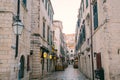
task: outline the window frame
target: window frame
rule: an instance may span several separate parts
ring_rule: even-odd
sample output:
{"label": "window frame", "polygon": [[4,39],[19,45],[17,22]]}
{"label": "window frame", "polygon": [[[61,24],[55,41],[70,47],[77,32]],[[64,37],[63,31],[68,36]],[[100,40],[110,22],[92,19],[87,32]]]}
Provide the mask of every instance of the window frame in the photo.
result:
{"label": "window frame", "polygon": [[45,22],[43,22],[43,38],[45,38]]}
{"label": "window frame", "polygon": [[88,6],[88,0],[86,0],[86,9]]}
{"label": "window frame", "polygon": [[48,25],[47,32],[47,41],[50,42],[50,39],[49,41],[50,38],[49,39],[50,36],[50,27]]}
{"label": "window frame", "polygon": [[27,0],[22,0],[24,6],[27,7]]}
{"label": "window frame", "polygon": [[45,0],[45,8],[47,11],[48,5],[48,0]]}
{"label": "window frame", "polygon": [[93,6],[93,16],[94,26],[94,30],[96,30],[98,26],[98,8],[97,1],[96,1]]}

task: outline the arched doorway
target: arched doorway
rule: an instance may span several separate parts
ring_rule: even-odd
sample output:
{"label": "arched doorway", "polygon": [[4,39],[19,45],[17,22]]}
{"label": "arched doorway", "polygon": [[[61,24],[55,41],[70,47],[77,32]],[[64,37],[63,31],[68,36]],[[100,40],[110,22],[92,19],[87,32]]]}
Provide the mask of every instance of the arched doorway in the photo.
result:
{"label": "arched doorway", "polygon": [[20,65],[19,74],[18,78],[19,76],[19,80],[21,80],[24,76],[24,67],[25,59],[23,55],[22,55],[20,59]]}

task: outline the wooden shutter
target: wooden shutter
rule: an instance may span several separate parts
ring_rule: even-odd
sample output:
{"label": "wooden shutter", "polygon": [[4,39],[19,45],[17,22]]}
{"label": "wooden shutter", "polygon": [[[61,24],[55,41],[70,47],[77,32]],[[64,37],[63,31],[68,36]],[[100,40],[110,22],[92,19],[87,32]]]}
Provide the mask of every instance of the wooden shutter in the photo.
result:
{"label": "wooden shutter", "polygon": [[97,53],[96,57],[97,69],[100,69],[102,67],[101,58],[101,53]]}

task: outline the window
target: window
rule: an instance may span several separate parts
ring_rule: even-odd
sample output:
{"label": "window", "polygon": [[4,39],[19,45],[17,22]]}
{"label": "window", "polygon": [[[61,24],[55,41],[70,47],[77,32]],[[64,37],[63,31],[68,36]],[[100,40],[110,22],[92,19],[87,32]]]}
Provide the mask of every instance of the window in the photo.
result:
{"label": "window", "polygon": [[86,36],[85,32],[86,34],[85,28],[85,24],[83,27],[83,34],[82,32],[83,36],[83,40],[85,41],[86,40]]}
{"label": "window", "polygon": [[86,34],[85,25],[83,25],[80,31],[79,35],[78,46],[76,47],[80,48],[83,43],[86,39]]}
{"label": "window", "polygon": [[83,11],[84,13],[84,0],[82,0],[82,5]]}
{"label": "window", "polygon": [[55,38],[55,31],[53,31],[53,41]]}
{"label": "window", "polygon": [[81,7],[80,12],[80,18],[82,18],[83,12]]}
{"label": "window", "polygon": [[48,2],[48,17],[50,13],[49,10],[50,12],[50,6]]}
{"label": "window", "polygon": [[80,33],[79,40],[79,48],[82,44],[82,39],[83,41],[82,34],[83,33]]}
{"label": "window", "polygon": [[23,4],[25,5],[26,8],[27,0],[23,0]]}
{"label": "window", "polygon": [[45,38],[45,22],[43,22],[43,38]]}
{"label": "window", "polygon": [[97,53],[96,56],[97,68],[97,69],[101,69],[102,65],[101,60],[101,53]]}
{"label": "window", "polygon": [[52,35],[52,31],[50,31],[50,40],[51,46],[53,44],[52,41],[53,36]]}
{"label": "window", "polygon": [[98,15],[97,4],[97,0],[93,6],[93,16],[94,20],[93,18],[94,22],[94,31],[98,26]]}
{"label": "window", "polygon": [[90,17],[88,12],[86,20],[86,26],[89,27],[90,25]]}
{"label": "window", "polygon": [[47,6],[48,0],[45,0],[45,7],[47,11]]}
{"label": "window", "polygon": [[86,9],[88,6],[88,0],[86,0]]}
{"label": "window", "polygon": [[89,41],[90,41],[88,37],[87,42],[88,46],[89,45]]}
{"label": "window", "polygon": [[25,59],[23,55],[22,55],[20,59],[20,64],[19,75],[19,79],[21,80],[24,76],[24,67]]}
{"label": "window", "polygon": [[53,14],[52,12],[51,20],[53,23]]}
{"label": "window", "polygon": [[30,69],[29,57],[31,56],[27,55],[27,71],[31,70]]}
{"label": "window", "polygon": [[73,57],[75,55],[72,54],[69,56]]}
{"label": "window", "polygon": [[80,19],[78,19],[77,23],[77,27],[81,26],[80,25]]}
{"label": "window", "polygon": [[47,40],[49,43],[49,33],[50,29],[48,25],[47,34]]}

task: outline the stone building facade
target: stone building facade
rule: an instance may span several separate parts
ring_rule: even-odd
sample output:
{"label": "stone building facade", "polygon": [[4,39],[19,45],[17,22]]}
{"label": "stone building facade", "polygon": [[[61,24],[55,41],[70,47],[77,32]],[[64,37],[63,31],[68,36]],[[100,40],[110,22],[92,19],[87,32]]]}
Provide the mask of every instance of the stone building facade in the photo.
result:
{"label": "stone building facade", "polygon": [[74,53],[75,49],[75,34],[74,33],[72,34],[67,34],[65,35],[65,39],[67,46],[67,54],[69,57],[70,62],[72,62],[73,61],[75,56],[75,51]]}
{"label": "stone building facade", "polygon": [[61,55],[60,48],[61,40],[61,36],[60,38],[63,28],[62,22],[57,20],[54,20],[53,24],[54,38],[54,43],[57,50],[57,56],[59,57]]}
{"label": "stone building facade", "polygon": [[[65,40],[65,35],[63,33],[63,27],[62,22],[58,20],[54,20],[53,25],[54,37],[54,41],[55,49],[57,49],[57,56],[58,60],[57,58],[57,64],[61,64],[60,65],[62,64],[63,65],[65,61],[66,58],[67,48]],[[61,60],[65,59],[64,60],[64,61]]]}
{"label": "stone building facade", "polygon": [[[0,3],[0,46],[0,80],[20,80],[39,79],[50,71],[51,71],[50,68],[51,67],[50,63],[52,62],[49,57],[53,48],[53,41],[52,43],[53,35],[52,29],[53,15],[54,13],[51,2],[50,0],[28,0],[30,1],[24,0],[20,0],[20,19],[24,26],[23,32],[22,33],[19,37],[18,55],[19,56],[15,57],[16,43],[16,36],[14,33],[13,28],[13,24],[16,19],[18,3],[17,0],[1,0]],[[44,57],[44,53],[47,53],[47,57],[45,59]]]}
{"label": "stone building facade", "polygon": [[[100,75],[101,79],[101,80],[119,80],[120,78],[119,74],[120,74],[119,70],[120,70],[119,62],[120,60],[119,56],[120,50],[120,28],[119,29],[120,23],[120,16],[118,13],[120,9],[118,6],[120,1],[116,0],[114,2],[110,0],[82,0],[81,3],[78,16],[78,20],[76,30],[76,53],[78,53],[80,63],[79,64],[79,68],[85,75],[91,79],[93,79],[93,73],[91,72],[95,71],[94,74],[94,79],[96,80]],[[97,74],[96,72],[100,72],[101,70],[102,75]],[[92,61],[93,59],[93,63],[92,65]],[[91,46],[92,43],[92,48]],[[94,68],[93,70],[91,69]],[[92,38],[92,42],[91,40]],[[92,50],[94,51],[91,51]],[[103,78],[104,76],[104,79]]]}
{"label": "stone building facade", "polygon": [[24,28],[22,33],[19,37],[18,55],[16,58],[15,55],[16,35],[14,33],[12,24],[13,24],[16,19],[17,9],[17,0],[0,0],[0,80],[19,80],[17,79],[28,80],[29,78],[29,72],[30,74],[29,65],[29,61],[31,57],[30,56],[30,38],[29,40],[30,34],[30,29],[31,23],[30,25],[31,19],[31,17],[29,17],[31,14],[31,0],[28,1],[30,2],[26,2],[26,0],[20,0],[20,19],[23,24],[24,24]]}
{"label": "stone building facade", "polygon": [[[32,56],[32,67],[31,78],[34,79],[39,79],[43,76],[44,76],[50,72],[51,70],[51,64],[52,62],[49,57],[52,53],[51,50],[52,52],[53,41],[52,43],[53,39],[53,34],[52,29],[53,17],[54,13],[52,5],[50,0],[32,0],[32,8],[31,19],[32,17],[31,26],[31,51],[33,55]],[[44,56],[45,54],[46,56],[46,57]]]}

